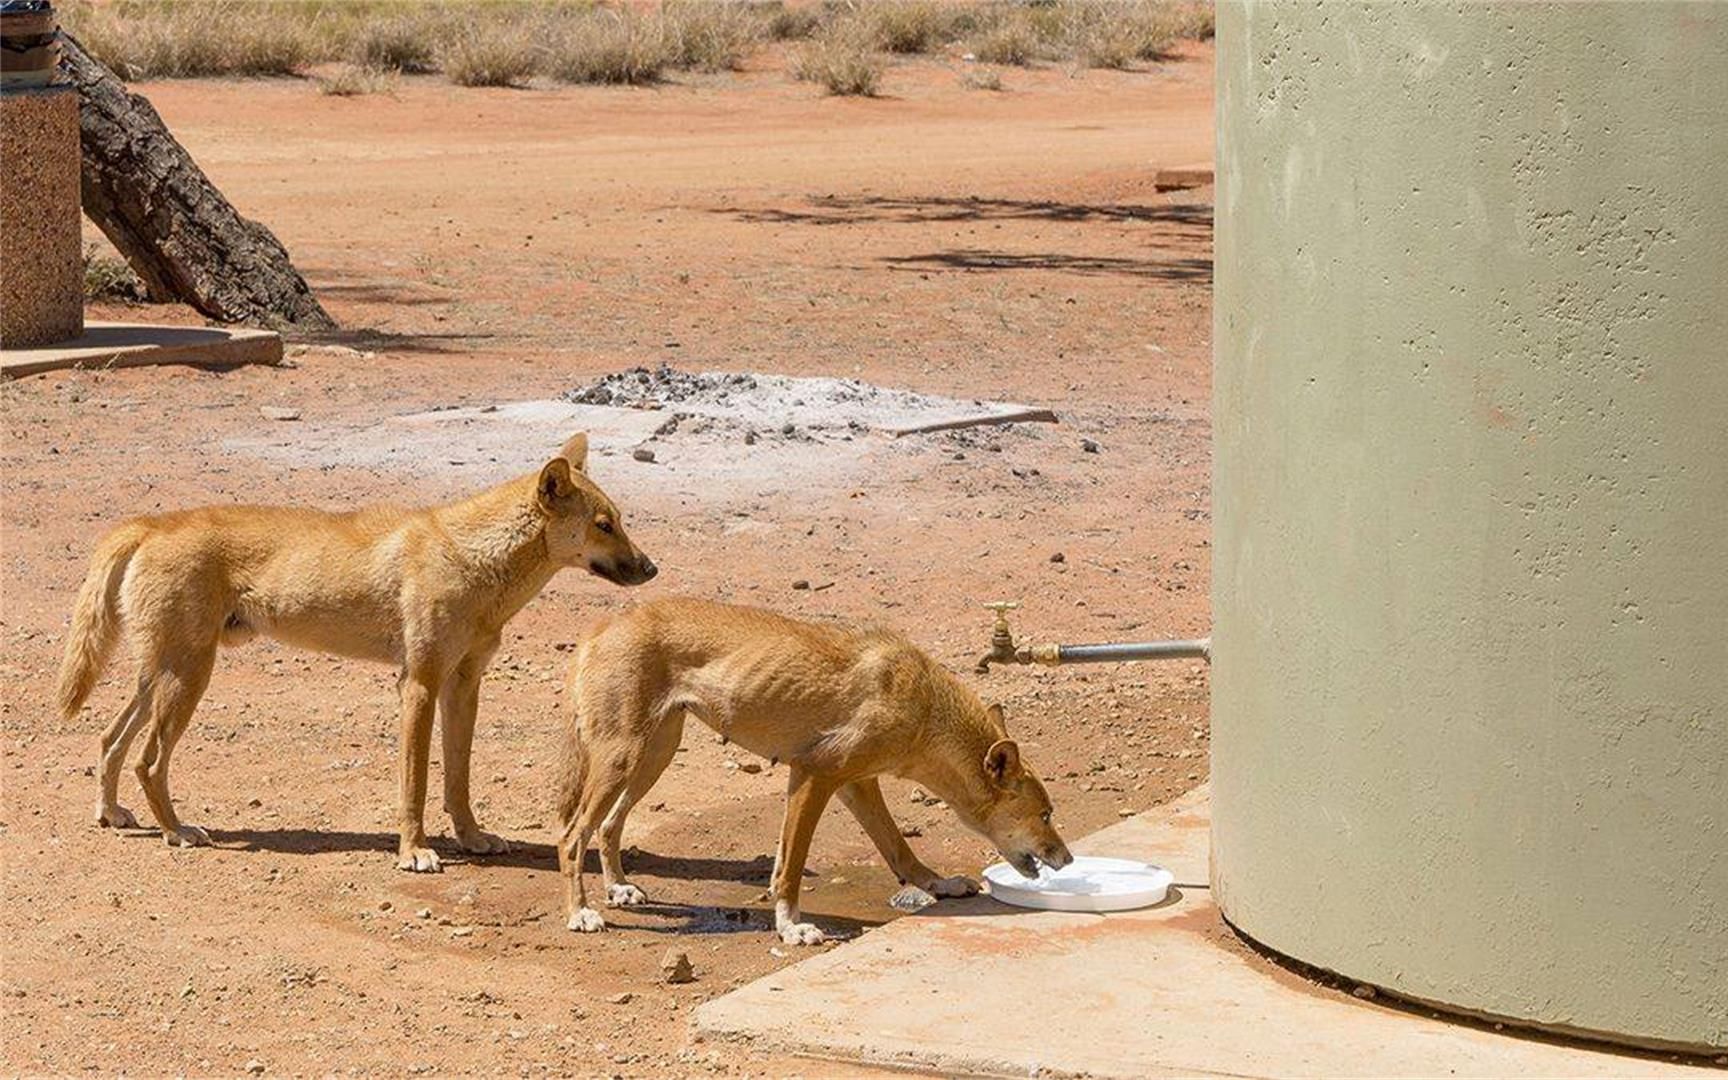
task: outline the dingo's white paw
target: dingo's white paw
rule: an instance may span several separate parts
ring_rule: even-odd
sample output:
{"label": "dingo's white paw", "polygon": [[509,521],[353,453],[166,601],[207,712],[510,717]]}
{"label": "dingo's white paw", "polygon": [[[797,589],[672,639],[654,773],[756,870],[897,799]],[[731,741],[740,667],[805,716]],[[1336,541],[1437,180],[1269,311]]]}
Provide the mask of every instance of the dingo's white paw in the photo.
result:
{"label": "dingo's white paw", "polygon": [[435,851],[425,847],[415,847],[401,851],[396,865],[398,869],[410,872],[433,873],[441,871],[441,862]]}
{"label": "dingo's white paw", "polygon": [[138,828],[138,822],[133,813],[120,805],[115,804],[111,806],[98,806],[96,813],[96,821],[99,826],[115,828]]}
{"label": "dingo's white paw", "polygon": [[202,828],[187,824],[181,824],[173,833],[165,834],[165,841],[169,846],[187,848],[206,846],[211,845],[211,840],[207,832]]}
{"label": "dingo's white paw", "polygon": [[626,882],[607,886],[607,906],[618,907],[640,905],[647,902],[646,894],[642,889],[632,884]]}
{"label": "dingo's white paw", "polygon": [[779,934],[783,943],[794,945],[819,945],[825,942],[826,936],[820,928],[811,923],[792,923],[779,928]]}
{"label": "dingo's white paw", "polygon": [[980,887],[975,880],[962,875],[937,879],[924,886],[925,891],[939,898],[953,898],[977,895]]}
{"label": "dingo's white paw", "polygon": [[579,933],[595,933],[605,929],[605,921],[599,912],[591,908],[583,907],[569,917],[567,924],[567,930]]}
{"label": "dingo's white paw", "polygon": [[457,833],[457,841],[463,851],[472,854],[498,854],[507,853],[510,849],[508,841],[503,837],[477,829]]}

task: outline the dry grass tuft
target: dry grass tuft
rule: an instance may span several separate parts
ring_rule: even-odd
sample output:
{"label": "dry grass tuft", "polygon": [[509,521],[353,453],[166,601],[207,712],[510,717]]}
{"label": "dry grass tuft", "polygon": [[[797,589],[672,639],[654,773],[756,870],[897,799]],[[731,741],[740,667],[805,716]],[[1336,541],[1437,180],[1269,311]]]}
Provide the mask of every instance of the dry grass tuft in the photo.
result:
{"label": "dry grass tuft", "polygon": [[435,71],[439,43],[448,29],[449,21],[443,8],[428,6],[379,18],[361,20],[352,33],[350,55],[353,62],[364,67],[411,74]]}
{"label": "dry grass tuft", "polygon": [[972,25],[975,14],[974,7],[938,0],[869,0],[856,6],[851,17],[862,20],[877,48],[898,54],[920,54],[938,50]]}
{"label": "dry grass tuft", "polygon": [[129,303],[142,303],[148,300],[147,291],[142,281],[123,258],[99,252],[94,245],[86,245],[83,253],[84,293],[86,299],[92,301],[115,301]]}
{"label": "dry grass tuft", "polygon": [[395,92],[400,82],[399,73],[393,69],[353,64],[342,65],[333,75],[318,77],[316,81],[320,93],[328,96],[347,97],[362,96],[380,93],[389,94]]}
{"label": "dry grass tuft", "polygon": [[1078,62],[1092,68],[1123,69],[1138,61],[1152,61],[1165,58],[1185,25],[1183,6],[1167,3],[1152,3],[1141,0],[1081,0],[1072,4],[1069,16],[1071,51]]}
{"label": "dry grass tuft", "polygon": [[437,57],[438,67],[451,82],[467,87],[511,87],[524,85],[538,70],[538,59],[529,34],[519,25],[471,17],[451,31],[439,47]]}
{"label": "dry grass tuft", "polygon": [[996,20],[978,32],[968,43],[968,50],[979,61],[986,63],[1024,66],[1029,64],[1044,51],[1041,39],[1031,22],[1025,18],[1009,17]]}
{"label": "dry grass tuft", "polygon": [[544,62],[544,73],[561,82],[593,84],[646,84],[658,81],[674,57],[664,22],[658,17],[641,15],[630,9],[616,10],[597,10],[582,17],[558,20],[547,33],[547,55]]}
{"label": "dry grass tuft", "polygon": [[766,21],[749,5],[708,0],[664,0],[660,13],[670,51],[669,62],[674,67],[706,72],[738,71],[767,38]]}
{"label": "dry grass tuft", "polygon": [[829,25],[804,44],[794,57],[793,74],[797,79],[819,83],[833,96],[876,96],[884,66],[867,28],[856,22],[846,21]]}
{"label": "dry grass tuft", "polygon": [[1005,89],[999,71],[993,68],[982,68],[969,69],[961,74],[961,84],[968,89],[999,92]]}
{"label": "dry grass tuft", "polygon": [[820,5],[811,4],[790,8],[784,0],[759,0],[750,5],[762,20],[765,37],[775,41],[802,40],[813,36],[823,23],[824,11]]}

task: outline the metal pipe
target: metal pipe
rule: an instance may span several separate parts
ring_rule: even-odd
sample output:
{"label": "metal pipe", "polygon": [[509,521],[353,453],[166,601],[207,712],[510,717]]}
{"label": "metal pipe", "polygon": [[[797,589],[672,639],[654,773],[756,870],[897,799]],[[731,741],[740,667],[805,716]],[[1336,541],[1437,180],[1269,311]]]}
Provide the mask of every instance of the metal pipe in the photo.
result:
{"label": "metal pipe", "polygon": [[1062,645],[1047,643],[1024,645],[1015,643],[1006,614],[1020,605],[1014,602],[996,602],[984,605],[995,614],[990,651],[980,658],[974,670],[981,674],[988,673],[991,664],[1038,664],[1050,666],[1062,664],[1192,658],[1201,658],[1210,661],[1210,638],[1165,640],[1145,642]]}
{"label": "metal pipe", "polygon": [[1054,663],[1059,664],[1191,658],[1210,659],[1210,637],[1197,639],[1183,639],[1126,643],[1057,645]]}

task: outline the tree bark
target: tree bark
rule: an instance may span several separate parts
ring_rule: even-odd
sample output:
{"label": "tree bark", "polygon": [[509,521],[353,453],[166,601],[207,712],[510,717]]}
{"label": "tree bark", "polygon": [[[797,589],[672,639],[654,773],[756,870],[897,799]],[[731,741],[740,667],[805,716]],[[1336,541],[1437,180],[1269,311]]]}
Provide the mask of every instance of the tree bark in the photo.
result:
{"label": "tree bark", "polygon": [[119,79],[69,35],[63,35],[63,61],[81,97],[82,209],[128,261],[154,299],[181,301],[219,321],[260,324],[278,329],[325,330],[336,327],[291,262],[285,249],[267,228],[240,215],[172,136],[146,98],[129,93]]}

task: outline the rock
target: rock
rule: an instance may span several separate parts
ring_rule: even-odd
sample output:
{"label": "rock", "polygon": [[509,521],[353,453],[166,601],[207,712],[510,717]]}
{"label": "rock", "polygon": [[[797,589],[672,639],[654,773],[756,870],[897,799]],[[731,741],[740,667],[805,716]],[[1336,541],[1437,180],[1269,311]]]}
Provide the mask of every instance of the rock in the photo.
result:
{"label": "rock", "polygon": [[903,837],[910,838],[917,838],[923,835],[920,827],[914,824],[907,824],[900,827],[900,832]]}
{"label": "rock", "polygon": [[1065,554],[1059,551],[1049,555],[1049,562],[1056,564],[1066,563]]}
{"label": "rock", "polygon": [[792,590],[808,590],[810,587],[810,582],[806,579],[798,579],[791,583]]}
{"label": "rock", "polygon": [[889,905],[897,910],[910,913],[914,913],[937,903],[936,897],[916,885],[906,885],[890,898]]}
{"label": "rock", "polygon": [[257,797],[252,797],[247,801],[247,806],[251,808],[261,808],[263,804],[261,799]]}
{"label": "rock", "polygon": [[758,774],[762,772],[762,766],[759,762],[751,761],[740,762],[738,766],[739,771],[748,774]]}
{"label": "rock", "polygon": [[780,429],[782,435],[791,435],[795,433],[796,429],[795,425],[791,422],[785,422]]}
{"label": "rock", "polygon": [[454,938],[463,938],[472,936],[474,932],[474,926],[460,926],[452,929],[450,934]]}
{"label": "rock", "polygon": [[261,1061],[257,1059],[252,1059],[247,1061],[243,1067],[246,1073],[253,1076],[262,1075],[266,1070],[265,1064]]}
{"label": "rock", "polygon": [[260,415],[266,419],[276,421],[298,421],[301,417],[300,411],[292,408],[277,406],[266,405],[259,408]]}
{"label": "rock", "polygon": [[1373,1000],[1377,995],[1377,991],[1373,986],[1365,984],[1360,984],[1353,989],[1352,994],[1355,998],[1366,1000]]}
{"label": "rock", "polygon": [[621,992],[610,996],[606,1000],[610,1003],[620,1005],[629,1004],[634,998],[634,994],[630,992]]}
{"label": "rock", "polygon": [[651,463],[655,462],[656,458],[655,452],[651,449],[644,447],[638,447],[632,451],[632,456],[637,462]]}
{"label": "rock", "polygon": [[695,978],[692,965],[686,952],[674,948],[668,950],[661,959],[660,968],[663,981],[669,984],[680,984],[693,982]]}
{"label": "rock", "polygon": [[1088,438],[1081,439],[1081,450],[1086,453],[1096,454],[1100,452],[1100,444],[1093,440]]}
{"label": "rock", "polygon": [[747,445],[754,445],[757,441],[756,433],[752,430],[746,431],[743,442]]}
{"label": "rock", "polygon": [[422,907],[415,912],[415,917],[422,920],[432,918],[432,912],[430,908]]}
{"label": "rock", "polygon": [[392,901],[388,899],[380,900],[377,906],[380,912],[388,912],[392,911],[394,906]]}

